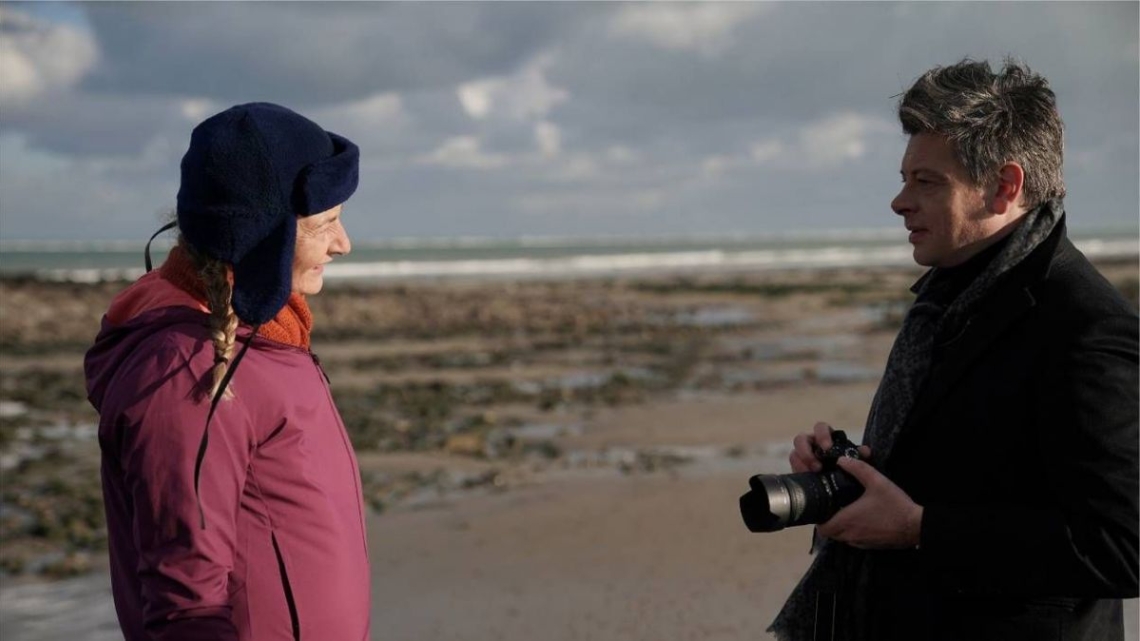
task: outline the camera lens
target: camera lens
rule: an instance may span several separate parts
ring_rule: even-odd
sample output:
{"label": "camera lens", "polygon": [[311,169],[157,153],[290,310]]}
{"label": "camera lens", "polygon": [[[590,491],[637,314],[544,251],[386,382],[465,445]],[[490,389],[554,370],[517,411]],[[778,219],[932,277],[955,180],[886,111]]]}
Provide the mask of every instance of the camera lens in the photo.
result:
{"label": "camera lens", "polygon": [[778,475],[758,475],[749,480],[753,490],[741,497],[740,501],[742,514],[749,530],[755,532],[768,532],[777,531],[788,526],[793,514],[792,493]]}
{"label": "camera lens", "polygon": [[773,532],[789,527],[806,524],[816,524],[827,520],[843,507],[852,502],[862,494],[863,487],[845,472],[836,470],[819,474],[805,473],[781,475],[755,475],[749,481],[752,491],[740,497],[741,514],[749,530],[755,532]]}

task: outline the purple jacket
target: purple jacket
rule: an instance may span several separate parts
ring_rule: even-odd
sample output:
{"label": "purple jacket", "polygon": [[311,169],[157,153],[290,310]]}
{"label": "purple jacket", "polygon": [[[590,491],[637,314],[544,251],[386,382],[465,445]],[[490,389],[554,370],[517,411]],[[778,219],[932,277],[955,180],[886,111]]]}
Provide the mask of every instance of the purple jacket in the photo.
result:
{"label": "purple jacket", "polygon": [[[126,641],[208,639],[361,641],[369,637],[370,579],[360,478],[355,456],[322,371],[311,352],[257,337],[237,369],[231,385],[235,397],[220,402],[211,426],[198,489],[206,527],[201,526],[194,484],[195,463],[210,403],[207,390],[214,356],[203,311],[178,306],[153,308],[118,326],[107,319],[85,361],[89,399],[99,412],[102,480],[108,526],[113,595]],[[248,334],[239,333],[238,350]]]}

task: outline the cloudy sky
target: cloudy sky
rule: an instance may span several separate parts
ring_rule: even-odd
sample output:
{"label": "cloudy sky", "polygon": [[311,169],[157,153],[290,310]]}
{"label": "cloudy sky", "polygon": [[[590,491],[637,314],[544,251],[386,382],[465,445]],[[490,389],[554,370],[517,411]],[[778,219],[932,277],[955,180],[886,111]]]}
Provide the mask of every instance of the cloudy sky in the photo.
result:
{"label": "cloudy sky", "polygon": [[233,104],[257,100],[280,101],[361,146],[361,186],[345,214],[357,240],[400,237],[729,233],[814,228],[883,228],[898,224],[887,206],[898,185],[898,163],[905,141],[893,117],[895,99],[924,69],[968,57],[996,60],[1014,54],[1051,79],[1067,128],[1067,203],[1073,228],[1138,223],[1139,98],[1138,3],[534,3],[152,3],[0,4],[0,239],[135,239],[148,237],[177,194],[179,161],[196,122]]}

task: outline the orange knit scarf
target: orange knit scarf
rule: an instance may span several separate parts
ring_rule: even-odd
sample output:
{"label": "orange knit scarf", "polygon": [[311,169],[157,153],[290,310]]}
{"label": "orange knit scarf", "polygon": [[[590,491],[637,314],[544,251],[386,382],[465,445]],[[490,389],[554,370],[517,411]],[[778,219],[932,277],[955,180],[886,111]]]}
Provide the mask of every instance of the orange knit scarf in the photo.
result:
{"label": "orange knit scarf", "polygon": [[[310,348],[310,337],[313,321],[311,312],[303,295],[293,292],[290,296],[285,306],[277,313],[276,317],[262,324],[258,331],[258,335],[277,342],[306,349]],[[161,277],[204,303],[206,299],[204,285],[191,257],[183,247],[179,245],[173,248],[164,263],[159,269]]]}

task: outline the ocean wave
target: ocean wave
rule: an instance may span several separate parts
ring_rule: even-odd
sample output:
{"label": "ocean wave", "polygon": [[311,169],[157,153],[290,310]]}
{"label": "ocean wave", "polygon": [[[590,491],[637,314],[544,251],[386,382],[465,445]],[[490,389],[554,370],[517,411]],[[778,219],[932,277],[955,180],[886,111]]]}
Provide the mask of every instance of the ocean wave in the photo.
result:
{"label": "ocean wave", "polygon": [[815,249],[761,250],[737,252],[720,250],[669,252],[641,252],[617,254],[591,254],[553,258],[525,258],[419,261],[415,260],[362,263],[334,263],[326,267],[326,277],[345,279],[389,279],[393,278],[509,276],[526,277],[565,277],[672,271],[761,268],[800,268],[903,264],[910,259],[910,249],[903,247],[892,246],[854,249],[838,247]]}
{"label": "ocean wave", "polygon": [[[892,244],[858,247],[837,246],[818,248],[761,249],[736,251],[720,249],[662,252],[631,252],[611,254],[581,254],[569,256],[426,260],[395,260],[364,262],[334,262],[326,267],[325,276],[331,280],[388,280],[445,278],[476,279],[484,278],[567,279],[626,274],[673,273],[712,271],[851,268],[913,265],[910,246]],[[37,270],[36,275],[49,280],[90,283],[117,280],[134,280],[145,272],[140,268],[67,268]],[[1140,255],[1140,239],[1087,239],[1075,243],[1088,257],[1097,259],[1134,257]]]}

